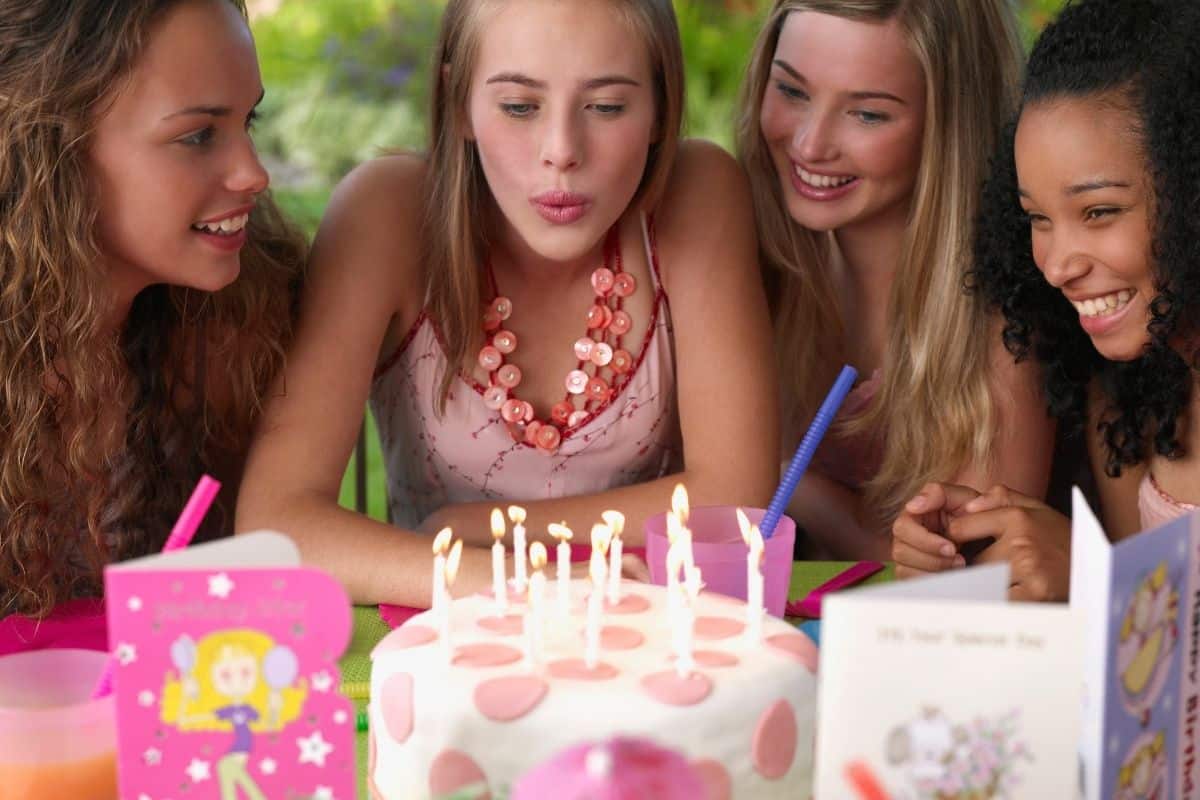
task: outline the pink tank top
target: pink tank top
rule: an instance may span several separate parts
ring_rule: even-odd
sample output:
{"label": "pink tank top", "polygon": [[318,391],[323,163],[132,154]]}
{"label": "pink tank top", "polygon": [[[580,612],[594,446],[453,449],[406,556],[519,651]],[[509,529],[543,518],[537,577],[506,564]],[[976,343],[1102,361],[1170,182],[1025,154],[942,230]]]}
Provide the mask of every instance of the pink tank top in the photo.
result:
{"label": "pink tank top", "polygon": [[645,218],[641,228],[656,297],[642,351],[636,358],[633,375],[613,400],[596,415],[565,431],[558,451],[549,456],[530,444],[514,442],[501,415],[485,406],[482,385],[460,372],[452,385],[443,417],[435,412],[435,396],[446,358],[433,320],[423,311],[395,352],[381,363],[372,386],[369,402],[377,424],[388,477],[389,504],[394,524],[412,529],[443,505],[471,502],[529,501],[592,493],[654,479],[681,469],[682,454],[676,409],[673,339],[667,298],[658,273],[657,257]]}
{"label": "pink tank top", "polygon": [[1200,506],[1177,500],[1159,487],[1148,468],[1139,486],[1138,501],[1141,529],[1145,531],[1196,510]]}

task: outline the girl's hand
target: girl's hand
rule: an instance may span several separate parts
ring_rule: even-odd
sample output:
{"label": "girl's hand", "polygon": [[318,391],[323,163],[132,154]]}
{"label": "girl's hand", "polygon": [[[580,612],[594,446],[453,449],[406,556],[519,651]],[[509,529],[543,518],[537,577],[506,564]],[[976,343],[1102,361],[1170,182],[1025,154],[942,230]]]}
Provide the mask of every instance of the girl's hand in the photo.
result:
{"label": "girl's hand", "polygon": [[893,525],[892,558],[896,564],[896,576],[903,578],[938,572],[966,564],[955,543],[946,537],[950,521],[963,512],[965,506],[980,496],[978,492],[968,487],[939,483],[928,483],[906,504]]}

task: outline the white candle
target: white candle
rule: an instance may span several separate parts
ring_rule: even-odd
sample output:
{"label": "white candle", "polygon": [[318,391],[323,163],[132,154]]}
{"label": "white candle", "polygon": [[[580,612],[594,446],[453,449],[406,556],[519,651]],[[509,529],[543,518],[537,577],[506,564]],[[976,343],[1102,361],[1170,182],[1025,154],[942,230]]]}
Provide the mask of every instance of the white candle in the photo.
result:
{"label": "white candle", "polygon": [[452,532],[451,528],[445,527],[438,532],[433,541],[432,550],[434,555],[433,566],[431,600],[431,611],[436,620],[442,612],[446,604],[446,585],[445,581],[446,567],[446,553],[451,544]]}
{"label": "white candle", "polygon": [[570,609],[570,547],[569,542],[573,536],[572,530],[564,523],[551,523],[548,527],[549,534],[559,541],[556,549],[557,577],[557,605],[558,615],[563,618],[569,617]]}
{"label": "white candle", "polygon": [[507,598],[504,538],[505,530],[505,523],[503,514],[499,508],[493,508],[490,521],[494,542],[492,549],[493,595],[499,611],[502,615],[508,608]]}
{"label": "white candle", "polygon": [[608,581],[608,603],[615,605],[620,602],[621,596],[622,564],[622,541],[621,537],[625,520],[624,515],[617,511],[607,510],[602,513],[602,517],[612,533],[609,554],[610,555]]}
{"label": "white candle", "polygon": [[687,572],[685,580],[681,590],[685,592],[686,596],[681,603],[679,633],[680,640],[679,651],[676,662],[677,674],[684,679],[690,675],[695,666],[693,652],[694,638],[695,604],[702,585],[700,568],[692,566]]}
{"label": "white candle", "polygon": [[672,510],[678,522],[677,535],[683,542],[683,550],[682,555],[684,568],[688,569],[694,566],[694,557],[692,547],[692,535],[688,525],[690,514],[689,498],[685,487],[681,484],[676,484],[671,500]]}
{"label": "white candle", "polygon": [[593,549],[589,569],[592,585],[588,600],[586,625],[585,664],[589,669],[595,669],[598,661],[603,604],[603,592],[605,569],[605,559],[603,553],[597,549]]}
{"label": "white candle", "polygon": [[763,539],[759,528],[751,523],[743,510],[739,508],[736,512],[739,529],[748,548],[747,559],[747,604],[746,609],[747,617],[746,640],[748,645],[755,646],[761,642],[762,636],[764,609],[764,583],[761,569],[764,547]]}
{"label": "white candle", "polygon": [[527,590],[526,537],[524,524],[526,517],[526,510],[519,506],[513,505],[508,507],[508,515],[513,524],[514,558],[514,584],[517,591],[522,593]]}
{"label": "white candle", "polygon": [[533,666],[538,666],[543,662],[545,615],[545,588],[546,580],[543,570],[547,561],[547,550],[542,542],[534,542],[530,548],[530,564],[532,571],[529,583],[525,630],[527,646],[527,657]]}
{"label": "white candle", "polygon": [[679,585],[679,575],[682,564],[682,551],[680,543],[677,541],[669,546],[666,557],[667,581],[666,580],[668,607],[668,623],[674,631],[678,619],[682,596]]}
{"label": "white candle", "polygon": [[441,629],[440,634],[443,649],[448,659],[451,651],[451,631],[450,588],[454,582],[459,568],[463,546],[461,539],[454,542],[446,559],[444,570],[444,597],[439,621]]}

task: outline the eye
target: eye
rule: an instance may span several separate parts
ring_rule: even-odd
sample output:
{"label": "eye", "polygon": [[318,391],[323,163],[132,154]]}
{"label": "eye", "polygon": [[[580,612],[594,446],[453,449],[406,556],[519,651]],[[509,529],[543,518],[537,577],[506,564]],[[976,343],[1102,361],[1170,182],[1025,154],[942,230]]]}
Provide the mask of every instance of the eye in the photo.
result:
{"label": "eye", "polygon": [[1023,211],[1023,215],[1027,224],[1036,227],[1047,224],[1049,221],[1048,217],[1037,212]]}
{"label": "eye", "polygon": [[186,135],[177,140],[180,143],[191,146],[204,146],[210,143],[215,135],[215,130],[213,126],[208,126],[204,128]]}
{"label": "eye", "polygon": [[617,115],[625,110],[624,104],[613,104],[593,103],[589,107],[602,115],[609,116]]}
{"label": "eye", "polygon": [[878,125],[888,121],[892,118],[884,113],[865,110],[859,110],[851,112],[861,123],[869,126]]}
{"label": "eye", "polygon": [[522,118],[530,116],[536,111],[536,105],[531,103],[501,103],[500,107],[503,113],[515,118]]}
{"label": "eye", "polygon": [[1085,210],[1085,219],[1089,221],[1093,221],[1119,213],[1120,209],[1112,207],[1096,207]]}
{"label": "eye", "polygon": [[781,94],[786,98],[790,100],[801,101],[807,100],[808,96],[806,92],[783,81],[777,81],[775,85],[777,90]]}

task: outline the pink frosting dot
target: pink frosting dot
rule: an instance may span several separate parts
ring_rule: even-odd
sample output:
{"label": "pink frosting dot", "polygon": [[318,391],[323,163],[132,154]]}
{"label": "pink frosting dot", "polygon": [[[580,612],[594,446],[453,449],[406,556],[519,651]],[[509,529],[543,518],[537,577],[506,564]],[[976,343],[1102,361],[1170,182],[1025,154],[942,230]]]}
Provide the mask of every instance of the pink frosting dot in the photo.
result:
{"label": "pink frosting dot", "polygon": [[692,767],[699,775],[704,786],[704,800],[732,800],[732,780],[727,770],[719,762],[709,759],[693,762]]}
{"label": "pink frosting dot", "polygon": [[616,614],[630,614],[646,612],[650,609],[651,605],[648,599],[641,595],[628,593],[625,593],[616,604],[612,604],[605,600],[604,607],[606,612]]}
{"label": "pink frosting dot", "polygon": [[777,779],[783,777],[789,770],[793,761],[797,744],[797,725],[794,712],[790,704],[785,700],[779,700],[763,712],[758,721],[752,737],[752,757],[756,770],[767,779]]}
{"label": "pink frosting dot", "polygon": [[476,687],[473,697],[476,708],[486,717],[495,721],[505,722],[518,719],[533,710],[545,696],[549,688],[546,682],[536,676],[508,676],[484,681]]}
{"label": "pink frosting dot", "polygon": [[372,656],[391,651],[406,649],[427,644],[437,639],[437,632],[432,628],[420,625],[404,625],[395,629],[382,639],[372,652]]}
{"label": "pink frosting dot", "polygon": [[401,743],[408,739],[413,730],[413,676],[408,673],[398,672],[389,676],[383,684],[380,701],[380,706],[387,731],[391,738]]}
{"label": "pink frosting dot", "polygon": [[547,671],[550,676],[557,679],[598,681],[611,679],[619,676],[619,669],[607,663],[598,661],[592,670],[587,667],[585,660],[580,658],[568,658],[550,662],[547,666]]}
{"label": "pink frosting dot", "polygon": [[644,634],[637,630],[622,626],[611,625],[602,627],[600,633],[600,644],[603,649],[614,650],[630,650],[641,646],[645,640]]}
{"label": "pink frosting dot", "polygon": [[[722,668],[735,667],[740,663],[740,659],[734,654],[721,651],[711,650],[695,650],[693,653],[693,659],[698,666],[717,668]],[[676,656],[670,655],[669,661],[674,662]]]}
{"label": "pink frosting dot", "polygon": [[513,636],[523,634],[523,616],[510,614],[511,615],[482,617],[477,622],[479,627],[494,634],[506,636]]}
{"label": "pink frosting dot", "polygon": [[503,644],[487,642],[478,642],[459,646],[455,651],[451,661],[454,666],[481,668],[499,666],[516,662],[522,658],[522,653],[515,648]]}
{"label": "pink frosting dot", "polygon": [[490,800],[491,795],[487,785],[486,777],[479,765],[469,756],[458,750],[448,749],[441,752],[433,761],[430,767],[429,782],[430,792],[433,797],[440,797],[476,787],[477,791],[469,795],[476,800]]}
{"label": "pink frosting dot", "polygon": [[818,649],[815,643],[803,632],[791,634],[778,634],[767,637],[766,641],[768,645],[792,657],[804,665],[810,673],[816,674],[818,667]]}
{"label": "pink frosting dot", "polygon": [[701,672],[693,672],[685,678],[681,678],[676,671],[672,669],[647,675],[642,678],[641,685],[653,699],[665,704],[676,706],[688,706],[697,704],[706,698],[712,691],[712,681]]}
{"label": "pink frosting dot", "polygon": [[728,638],[741,634],[745,628],[744,622],[732,618],[711,616],[698,616],[695,621],[694,634],[697,639],[716,640]]}

